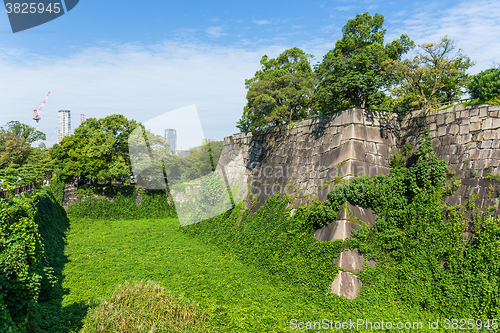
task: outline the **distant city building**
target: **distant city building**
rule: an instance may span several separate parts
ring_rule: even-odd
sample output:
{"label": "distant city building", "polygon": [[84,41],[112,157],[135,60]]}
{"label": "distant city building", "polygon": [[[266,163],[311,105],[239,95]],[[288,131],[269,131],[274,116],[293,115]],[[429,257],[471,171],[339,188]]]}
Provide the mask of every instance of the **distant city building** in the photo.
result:
{"label": "distant city building", "polygon": [[70,109],[60,109],[58,112],[58,142],[62,142],[63,137],[71,135],[71,113]]}
{"label": "distant city building", "polygon": [[169,143],[171,148],[175,151],[176,151],[177,147],[176,142],[177,144],[177,137],[176,130],[174,129],[165,129],[165,132],[164,137],[165,141]]}

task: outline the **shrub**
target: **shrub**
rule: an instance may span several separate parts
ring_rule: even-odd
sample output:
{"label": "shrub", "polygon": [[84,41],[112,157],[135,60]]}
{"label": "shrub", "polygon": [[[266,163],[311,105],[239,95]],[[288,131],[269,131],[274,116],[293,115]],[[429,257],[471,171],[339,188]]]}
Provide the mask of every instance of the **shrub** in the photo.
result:
{"label": "shrub", "polygon": [[487,100],[492,99],[496,97],[500,97],[500,68],[494,68],[485,70],[474,76],[468,87],[472,98],[482,100]]}
{"label": "shrub", "polygon": [[192,302],[182,296],[175,297],[157,283],[151,281],[130,283],[126,282],[122,285],[118,286],[115,292],[91,310],[84,320],[84,325],[80,333],[95,332],[193,332],[215,332],[206,323],[207,316]]}
{"label": "shrub", "polygon": [[0,332],[6,332],[11,331],[24,332],[34,306],[41,295],[47,295],[58,279],[53,274],[52,266],[55,260],[51,249],[45,250],[46,247],[55,246],[58,238],[57,234],[64,233],[65,218],[64,211],[57,204],[52,194],[45,188],[39,188],[34,191],[22,194],[9,200],[0,199],[0,323]]}
{"label": "shrub", "polygon": [[70,216],[79,218],[84,217],[95,219],[106,219],[110,220],[123,219],[160,218],[176,217],[175,208],[164,190],[152,190],[142,194],[142,198],[140,206],[136,204],[137,193],[117,192],[117,194],[111,201],[106,198],[94,197],[88,197],[75,204],[69,204],[67,212]]}

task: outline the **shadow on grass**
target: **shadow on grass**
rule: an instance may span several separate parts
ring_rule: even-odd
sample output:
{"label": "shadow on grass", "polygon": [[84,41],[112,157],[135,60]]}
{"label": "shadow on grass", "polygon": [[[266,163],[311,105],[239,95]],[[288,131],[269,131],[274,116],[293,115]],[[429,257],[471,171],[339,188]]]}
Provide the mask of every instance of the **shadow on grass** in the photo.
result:
{"label": "shadow on grass", "polygon": [[58,281],[53,281],[52,285],[46,277],[43,278],[40,296],[34,310],[33,314],[29,319],[28,332],[33,333],[45,332],[56,333],[64,333],[75,332],[81,329],[82,325],[82,321],[87,312],[88,306],[82,303],[77,303],[63,307],[62,303],[64,295],[69,292],[62,287],[63,277],[62,271],[68,260],[64,253],[64,248],[66,244],[66,240],[65,233],[70,227],[68,218],[62,206],[58,204],[52,195],[42,197],[39,202],[35,220],[39,226],[40,233],[43,240],[46,262],[42,264],[53,269],[52,275],[56,277]]}

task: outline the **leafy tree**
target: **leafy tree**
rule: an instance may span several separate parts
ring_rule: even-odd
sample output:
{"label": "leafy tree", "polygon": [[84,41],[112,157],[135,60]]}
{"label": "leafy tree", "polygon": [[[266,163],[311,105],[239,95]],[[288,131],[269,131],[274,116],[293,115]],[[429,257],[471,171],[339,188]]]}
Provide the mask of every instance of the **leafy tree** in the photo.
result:
{"label": "leafy tree", "polygon": [[17,164],[21,165],[25,163],[26,160],[32,151],[30,144],[38,140],[45,140],[46,138],[44,133],[37,130],[35,128],[17,121],[12,121],[0,128],[0,168],[4,168],[8,165],[13,164]]}
{"label": "leafy tree", "polygon": [[73,135],[65,137],[59,144],[55,145],[51,148],[51,156],[57,160],[57,166],[60,175],[66,183],[77,178],[91,178],[95,185],[100,181],[105,180],[109,183],[114,179],[120,179],[124,177],[128,177],[131,173],[130,162],[130,158],[128,150],[128,135],[139,125],[133,120],[129,120],[121,115],[112,115],[101,119],[89,118],[84,122],[75,130]]}
{"label": "leafy tree", "polygon": [[387,72],[398,77],[398,85],[391,90],[399,102],[405,102],[409,105],[423,107],[428,110],[431,110],[431,105],[439,102],[449,101],[460,96],[463,88],[467,86],[470,77],[464,72],[473,65],[473,62],[459,49],[456,55],[449,59],[448,56],[454,49],[453,41],[444,36],[439,44],[432,43],[419,45],[423,52],[419,54],[412,59],[398,60],[386,60]]}
{"label": "leafy tree", "polygon": [[26,139],[18,137],[15,133],[11,132],[0,132],[0,168],[4,168],[8,165],[13,164],[23,164],[29,155],[31,151],[30,143]]}
{"label": "leafy tree", "polygon": [[9,121],[6,126],[1,128],[0,131],[2,133],[13,133],[17,139],[24,139],[30,144],[36,141],[41,140],[46,140],[46,136],[44,132],[39,131],[35,128],[26,124],[21,123],[18,121]]}
{"label": "leafy tree", "polygon": [[387,60],[397,60],[415,45],[407,35],[401,35],[400,38],[384,45],[384,36],[387,30],[383,29],[384,16],[376,13],[373,17],[367,12],[362,14],[357,14],[355,19],[350,19],[343,28],[343,37],[336,42],[335,48],[331,50],[324,56],[323,60],[315,69],[319,82],[316,92],[316,105],[321,111],[326,112],[356,106],[367,108],[379,106],[385,98],[383,91],[393,82],[393,77],[384,72],[383,62]]}
{"label": "leafy tree", "polygon": [[251,131],[263,129],[270,126],[289,124],[293,122],[310,116],[313,112],[310,108],[314,87],[316,81],[309,60],[313,55],[305,54],[299,47],[286,50],[275,59],[269,59],[265,54],[261,60],[262,69],[256,72],[254,77],[245,81],[245,85],[248,90],[247,97],[248,102],[244,109],[243,115],[236,126],[242,131]]}
{"label": "leafy tree", "polygon": [[470,93],[472,98],[476,99],[485,100],[485,101],[496,97],[500,97],[500,68],[491,68],[481,72],[473,77],[468,87]]}

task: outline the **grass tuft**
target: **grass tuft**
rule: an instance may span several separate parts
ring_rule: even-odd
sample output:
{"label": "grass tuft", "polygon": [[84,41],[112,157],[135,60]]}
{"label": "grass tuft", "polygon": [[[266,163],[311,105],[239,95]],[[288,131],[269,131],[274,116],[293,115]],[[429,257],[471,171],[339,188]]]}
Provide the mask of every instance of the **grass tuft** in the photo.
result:
{"label": "grass tuft", "polygon": [[117,287],[114,293],[94,308],[90,309],[80,333],[95,332],[192,332],[215,332],[209,329],[206,324],[207,317],[205,312],[201,311],[195,303],[182,296],[174,296],[156,282],[150,281],[145,282],[141,281],[131,283],[127,281]]}

